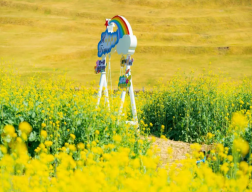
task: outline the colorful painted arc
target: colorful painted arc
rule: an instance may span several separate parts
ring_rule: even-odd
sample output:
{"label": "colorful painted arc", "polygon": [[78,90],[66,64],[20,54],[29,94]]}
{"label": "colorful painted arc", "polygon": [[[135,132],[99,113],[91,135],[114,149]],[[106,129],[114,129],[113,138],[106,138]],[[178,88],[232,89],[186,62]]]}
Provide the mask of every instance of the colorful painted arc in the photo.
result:
{"label": "colorful painted arc", "polygon": [[126,19],[121,16],[117,15],[115,16],[111,19],[109,23],[115,23],[117,25],[118,29],[119,39],[121,38],[125,35],[132,35],[131,32],[132,34],[132,30],[129,24]]}

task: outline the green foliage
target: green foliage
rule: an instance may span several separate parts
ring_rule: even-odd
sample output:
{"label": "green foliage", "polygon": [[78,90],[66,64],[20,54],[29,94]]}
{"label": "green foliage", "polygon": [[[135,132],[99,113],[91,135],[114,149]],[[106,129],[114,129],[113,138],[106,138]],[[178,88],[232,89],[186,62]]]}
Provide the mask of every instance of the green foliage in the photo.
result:
{"label": "green foliage", "polygon": [[243,109],[249,109],[252,105],[252,86],[251,82],[245,79],[240,85],[229,82],[220,82],[217,77],[204,76],[196,77],[192,73],[191,77],[183,78],[179,76],[172,80],[166,85],[161,85],[154,89],[152,93],[146,95],[147,99],[145,104],[142,109],[143,111],[142,117],[147,124],[152,123],[154,125],[151,129],[151,133],[159,136],[161,125],[165,126],[163,133],[165,135],[170,139],[186,141],[187,142],[201,142],[205,140],[204,137],[208,132],[215,134],[219,131],[222,136],[227,136],[227,131],[230,125],[230,122],[233,112],[239,111]]}
{"label": "green foliage", "polygon": [[[120,135],[122,138],[121,146],[130,148],[137,154],[139,146],[138,145],[139,135],[136,131],[136,128],[125,123],[126,115],[119,118],[118,112],[120,103],[120,97],[116,95],[112,96],[110,100],[111,105],[109,110],[104,97],[102,97],[100,106],[97,108],[97,90],[90,88],[91,89],[82,88],[76,91],[73,83],[65,81],[64,77],[59,77],[57,81],[36,81],[32,77],[27,84],[21,84],[18,76],[15,76],[8,71],[0,70],[0,137],[0,144],[12,142],[6,140],[7,138],[3,128],[7,125],[13,125],[17,134],[15,137],[20,137],[27,142],[29,152],[32,156],[36,154],[34,151],[39,145],[47,140],[54,142],[50,150],[54,154],[58,152],[66,143],[70,143],[77,144],[81,142],[86,145],[95,142],[97,146],[102,146],[114,142],[113,135]],[[32,132],[25,138],[19,128],[20,123],[26,121],[32,126]],[[141,149],[141,153],[145,153],[147,146],[147,142],[144,142],[145,149]],[[47,132],[46,138],[41,137],[42,130]],[[71,133],[75,138],[73,139],[70,138]]]}

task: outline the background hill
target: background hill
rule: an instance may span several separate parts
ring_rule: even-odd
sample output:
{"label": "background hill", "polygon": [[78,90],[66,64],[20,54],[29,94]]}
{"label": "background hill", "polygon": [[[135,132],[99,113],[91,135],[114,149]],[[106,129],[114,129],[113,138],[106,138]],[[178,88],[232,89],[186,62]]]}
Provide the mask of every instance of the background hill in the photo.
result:
{"label": "background hill", "polygon": [[[178,1],[172,0],[168,1],[154,0],[110,0],[106,1],[100,0],[87,0],[83,1],[77,0],[70,1],[64,0],[39,0],[35,1],[29,0],[0,0],[0,49],[1,65],[9,64],[25,78],[34,75],[34,72],[39,72],[39,78],[47,78],[56,74],[65,74],[70,79],[84,85],[88,82],[95,80],[98,86],[100,75],[96,75],[93,70],[97,57],[97,46],[101,34],[105,29],[104,23],[106,18],[111,18],[115,15],[123,15],[130,23],[134,33],[138,39],[138,46],[134,55],[135,62],[132,71],[135,88],[141,88],[148,85],[155,85],[160,77],[167,81],[174,75],[178,68],[186,72],[193,70],[200,74],[211,62],[211,69],[224,78],[229,77],[235,80],[240,80],[244,74],[252,80],[252,9],[251,0],[224,0],[220,1],[214,0],[182,0]],[[113,85],[115,88],[120,74],[119,56],[114,54],[112,58],[112,71]]]}

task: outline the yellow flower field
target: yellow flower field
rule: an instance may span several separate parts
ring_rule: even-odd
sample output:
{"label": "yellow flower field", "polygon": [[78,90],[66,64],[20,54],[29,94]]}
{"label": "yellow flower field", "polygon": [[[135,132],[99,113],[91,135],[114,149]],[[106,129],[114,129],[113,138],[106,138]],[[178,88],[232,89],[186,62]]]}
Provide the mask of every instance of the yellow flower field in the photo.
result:
{"label": "yellow flower field", "polygon": [[[32,78],[27,83],[23,83],[19,77],[2,68],[0,82],[0,132],[1,136],[0,155],[0,177],[1,191],[252,191],[252,182],[251,178],[252,166],[251,144],[250,135],[245,135],[251,132],[251,114],[249,109],[243,110],[239,103],[240,110],[233,114],[226,126],[230,128],[225,138],[223,130],[214,132],[209,129],[202,140],[208,144],[209,150],[204,154],[201,150],[201,145],[197,143],[191,145],[191,152],[185,160],[161,163],[158,148],[153,146],[149,136],[153,129],[158,129],[157,123],[148,122],[151,116],[146,115],[145,107],[151,103],[155,103],[159,95],[165,94],[165,87],[160,86],[160,91],[147,92],[137,94],[137,101],[140,129],[124,122],[131,119],[129,102],[125,102],[124,116],[118,116],[120,101],[119,93],[110,96],[111,107],[109,111],[103,97],[100,107],[96,107],[96,90],[92,88],[84,88],[76,89],[71,82],[59,77],[57,82],[50,81],[36,81]],[[166,139],[167,133],[167,128],[163,123],[159,130],[161,138]],[[167,154],[170,158],[174,155],[172,148],[167,148]],[[199,81],[193,81],[194,86],[200,86]],[[158,100],[161,108],[164,100]],[[165,111],[158,111],[159,115],[165,114]],[[195,163],[203,158],[205,162]],[[194,88],[188,92],[193,94]],[[148,96],[146,94],[152,95],[152,99]],[[180,84],[181,90],[184,84]],[[158,122],[162,123],[161,117]]]}
{"label": "yellow flower field", "polygon": [[[114,137],[114,142],[106,145],[98,146],[96,142],[91,142],[91,144],[85,146],[82,142],[76,145],[67,143],[55,154],[49,154],[51,145],[47,145],[46,142],[39,145],[42,151],[32,158],[28,154],[27,148],[23,139],[19,137],[15,138],[14,131],[14,127],[9,126],[5,126],[4,131],[14,136],[11,146],[3,145],[1,147],[2,158],[0,162],[1,172],[0,176],[1,180],[1,191],[168,191],[250,191],[251,187],[251,178],[252,166],[244,161],[240,162],[234,162],[232,156],[227,156],[227,149],[220,144],[216,146],[216,152],[212,149],[207,163],[196,165],[196,159],[203,154],[198,152],[202,147],[198,144],[191,145],[192,151],[194,155],[185,160],[171,164],[167,163],[166,167],[160,167],[159,160],[153,148],[149,148],[145,155],[135,155],[131,148],[122,146],[121,136]],[[210,168],[213,163],[221,168],[219,172],[215,172]],[[223,158],[225,162],[220,166],[219,162]],[[232,173],[229,176],[228,172]]]}
{"label": "yellow flower field", "polygon": [[[86,0],[0,0],[0,192],[49,192],[78,191],[109,192],[117,191],[128,192],[148,191],[159,192],[202,192],[206,191],[215,192],[252,192],[252,24],[252,0]],[[103,94],[98,106],[98,82],[100,75],[95,73],[105,70],[107,65],[109,97]],[[122,109],[121,88],[134,83],[137,117],[132,115],[131,102],[127,92]],[[130,42],[127,58],[119,50],[127,44],[119,43],[123,34],[128,35]],[[125,25],[116,24],[117,15],[125,17],[127,21],[121,18]],[[106,61],[97,61],[94,74],[95,61],[102,55],[109,56]],[[121,77],[124,63],[127,65],[127,78]],[[101,33],[106,29],[117,33]],[[111,55],[116,49],[118,54]]]}

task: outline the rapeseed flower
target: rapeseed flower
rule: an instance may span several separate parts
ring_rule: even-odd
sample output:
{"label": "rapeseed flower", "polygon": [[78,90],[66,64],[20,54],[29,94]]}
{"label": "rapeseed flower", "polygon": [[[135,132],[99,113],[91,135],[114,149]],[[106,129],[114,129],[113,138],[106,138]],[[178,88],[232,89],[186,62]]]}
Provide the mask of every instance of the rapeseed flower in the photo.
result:
{"label": "rapeseed flower", "polygon": [[240,112],[236,112],[235,114],[234,112],[231,122],[231,127],[238,131],[242,131],[243,133],[244,129],[248,126],[248,121],[247,117]]}
{"label": "rapeseed flower", "polygon": [[45,146],[47,147],[51,147],[53,143],[53,142],[48,140],[46,141],[45,142]]}
{"label": "rapeseed flower", "polygon": [[122,139],[123,138],[119,135],[117,134],[113,136],[113,140],[117,143],[120,143]]}
{"label": "rapeseed flower", "polygon": [[45,122],[44,124],[43,122],[41,125],[42,128],[45,128],[46,126]]}
{"label": "rapeseed flower", "polygon": [[240,153],[241,153],[242,156],[244,156],[248,154],[249,150],[249,146],[248,142],[242,139],[242,138],[238,138],[233,141],[233,146],[234,150],[235,150]]}
{"label": "rapeseed flower", "polygon": [[7,125],[3,127],[5,128],[3,130],[5,135],[9,135],[11,138],[15,133],[15,128],[11,125]]}
{"label": "rapeseed flower", "polygon": [[77,147],[79,150],[83,150],[85,147],[86,146],[82,143],[78,143]]}
{"label": "rapeseed flower", "polygon": [[21,132],[26,134],[26,135],[30,133],[32,130],[32,129],[31,125],[27,122],[21,122],[19,125],[19,129]]}
{"label": "rapeseed flower", "polygon": [[44,130],[42,130],[41,133],[41,137],[44,139],[48,138],[47,137],[47,132]]}
{"label": "rapeseed flower", "polygon": [[249,166],[247,162],[243,161],[241,161],[239,165],[240,170],[242,170],[245,175],[248,171]]}
{"label": "rapeseed flower", "polygon": [[74,134],[70,134],[70,138],[73,140],[75,140],[76,136]]}

